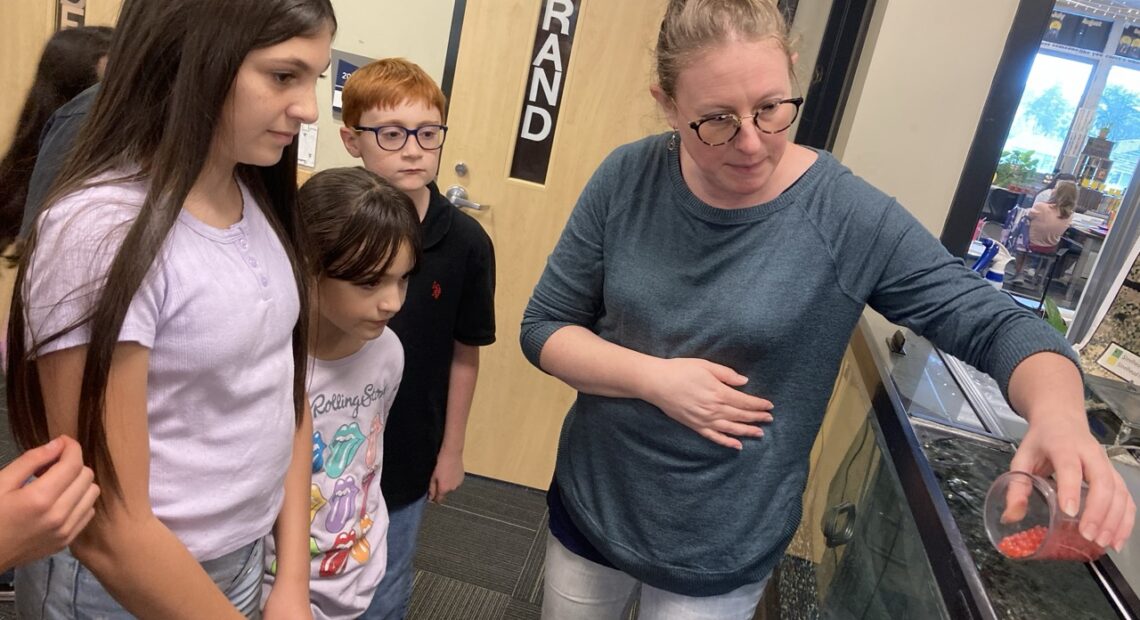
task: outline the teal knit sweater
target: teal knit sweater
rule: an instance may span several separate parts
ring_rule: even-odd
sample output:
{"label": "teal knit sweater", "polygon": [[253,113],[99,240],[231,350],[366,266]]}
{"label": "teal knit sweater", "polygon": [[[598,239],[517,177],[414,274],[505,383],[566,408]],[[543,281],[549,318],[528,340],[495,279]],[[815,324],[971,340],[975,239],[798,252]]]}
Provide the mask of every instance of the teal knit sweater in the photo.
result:
{"label": "teal knit sweater", "polygon": [[933,341],[937,346],[992,375],[1005,390],[1015,365],[1037,351],[1054,351],[1075,359],[1068,344],[1054,330],[963,266],[897,202],[857,177],[825,151],[794,185],[771,202],[744,209],[722,210],[703,203],[685,186],[677,153],[667,148],[667,134],[624,145],[609,156],[584,189],[525,311],[520,338],[525,355],[536,365],[545,342],[561,326],[580,325],[621,346],[660,358],[695,357],[729,366],[750,379],[743,390],[774,402],[774,419],[760,439],[744,438],[742,452],[712,444],[647,402],[580,393],[564,421],[555,471],[569,515],[585,536],[616,567],[654,587],[691,596],[717,595],[763,578],[774,568],[799,524],[810,450],[819,429],[846,345],[866,304]]}

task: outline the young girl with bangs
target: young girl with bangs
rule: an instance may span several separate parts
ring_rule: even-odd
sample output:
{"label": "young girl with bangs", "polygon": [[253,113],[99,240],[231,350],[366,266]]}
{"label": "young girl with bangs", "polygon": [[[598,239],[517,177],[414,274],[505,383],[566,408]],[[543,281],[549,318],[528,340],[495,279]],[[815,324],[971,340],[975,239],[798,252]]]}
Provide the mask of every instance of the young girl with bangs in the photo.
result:
{"label": "young girl with bangs", "polygon": [[[383,452],[383,431],[405,367],[403,345],[387,324],[404,303],[410,275],[421,256],[419,221],[411,199],[380,177],[362,168],[338,168],[317,173],[300,190],[297,203],[309,237],[313,300],[310,320],[308,394],[312,417],[312,482],[310,490],[310,597],[314,619],[357,619],[367,608],[386,570],[388,514],[379,486]],[[273,539],[269,539],[265,588],[271,592],[275,574]]]}
{"label": "young girl with bangs", "polygon": [[[336,22],[329,0],[125,0],[111,45],[106,77],[71,154],[33,230],[19,271],[10,327],[9,407],[14,437],[27,450],[65,434],[77,439],[102,491],[93,519],[68,550],[17,570],[17,610],[21,618],[309,618],[307,512],[312,428],[304,397],[308,292],[302,264],[301,223],[295,208],[296,140],[300,124],[316,122],[315,80],[327,66]],[[277,581],[262,606],[263,537],[272,533],[278,557]]]}

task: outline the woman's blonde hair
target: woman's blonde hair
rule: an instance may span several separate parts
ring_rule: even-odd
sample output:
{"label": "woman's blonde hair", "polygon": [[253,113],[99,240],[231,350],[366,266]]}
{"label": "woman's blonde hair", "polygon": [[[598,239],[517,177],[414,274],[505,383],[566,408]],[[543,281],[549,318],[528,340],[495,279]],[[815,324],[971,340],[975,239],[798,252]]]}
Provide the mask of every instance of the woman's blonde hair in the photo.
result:
{"label": "woman's blonde hair", "polygon": [[793,43],[789,35],[786,21],[775,0],[669,0],[659,33],[656,51],[656,68],[659,87],[667,95],[674,98],[677,78],[698,53],[736,38],[753,41],[771,38],[778,43],[787,56],[791,73],[793,54]]}
{"label": "woman's blonde hair", "polygon": [[1067,219],[1072,216],[1076,206],[1077,194],[1078,191],[1075,183],[1068,181],[1064,181],[1057,184],[1047,202],[1054,205],[1058,210],[1062,219]]}

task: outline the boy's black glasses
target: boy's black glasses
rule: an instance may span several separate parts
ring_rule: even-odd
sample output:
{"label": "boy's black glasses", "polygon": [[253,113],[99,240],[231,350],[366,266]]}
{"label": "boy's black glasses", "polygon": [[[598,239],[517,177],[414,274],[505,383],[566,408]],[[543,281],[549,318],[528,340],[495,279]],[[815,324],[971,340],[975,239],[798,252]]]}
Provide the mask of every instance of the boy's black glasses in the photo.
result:
{"label": "boy's black glasses", "polygon": [[413,136],[420,147],[425,150],[436,150],[442,148],[445,138],[447,129],[447,125],[424,125],[417,128],[411,129],[396,125],[385,125],[376,127],[356,126],[352,128],[357,131],[366,131],[374,133],[377,144],[381,149],[388,151],[399,151],[406,145],[409,136]]}

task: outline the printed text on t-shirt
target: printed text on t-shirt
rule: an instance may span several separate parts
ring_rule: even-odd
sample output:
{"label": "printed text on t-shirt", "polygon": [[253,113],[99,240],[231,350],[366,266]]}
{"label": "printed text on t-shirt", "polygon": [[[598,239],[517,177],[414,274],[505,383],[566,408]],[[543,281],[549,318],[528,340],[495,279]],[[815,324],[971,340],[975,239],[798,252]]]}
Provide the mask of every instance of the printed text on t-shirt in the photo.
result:
{"label": "printed text on t-shirt", "polygon": [[374,384],[369,383],[360,394],[352,395],[337,393],[326,394],[322,393],[317,394],[312,398],[311,407],[314,418],[329,413],[351,408],[353,418],[357,417],[361,406],[366,408],[387,394],[388,387],[376,388]]}

